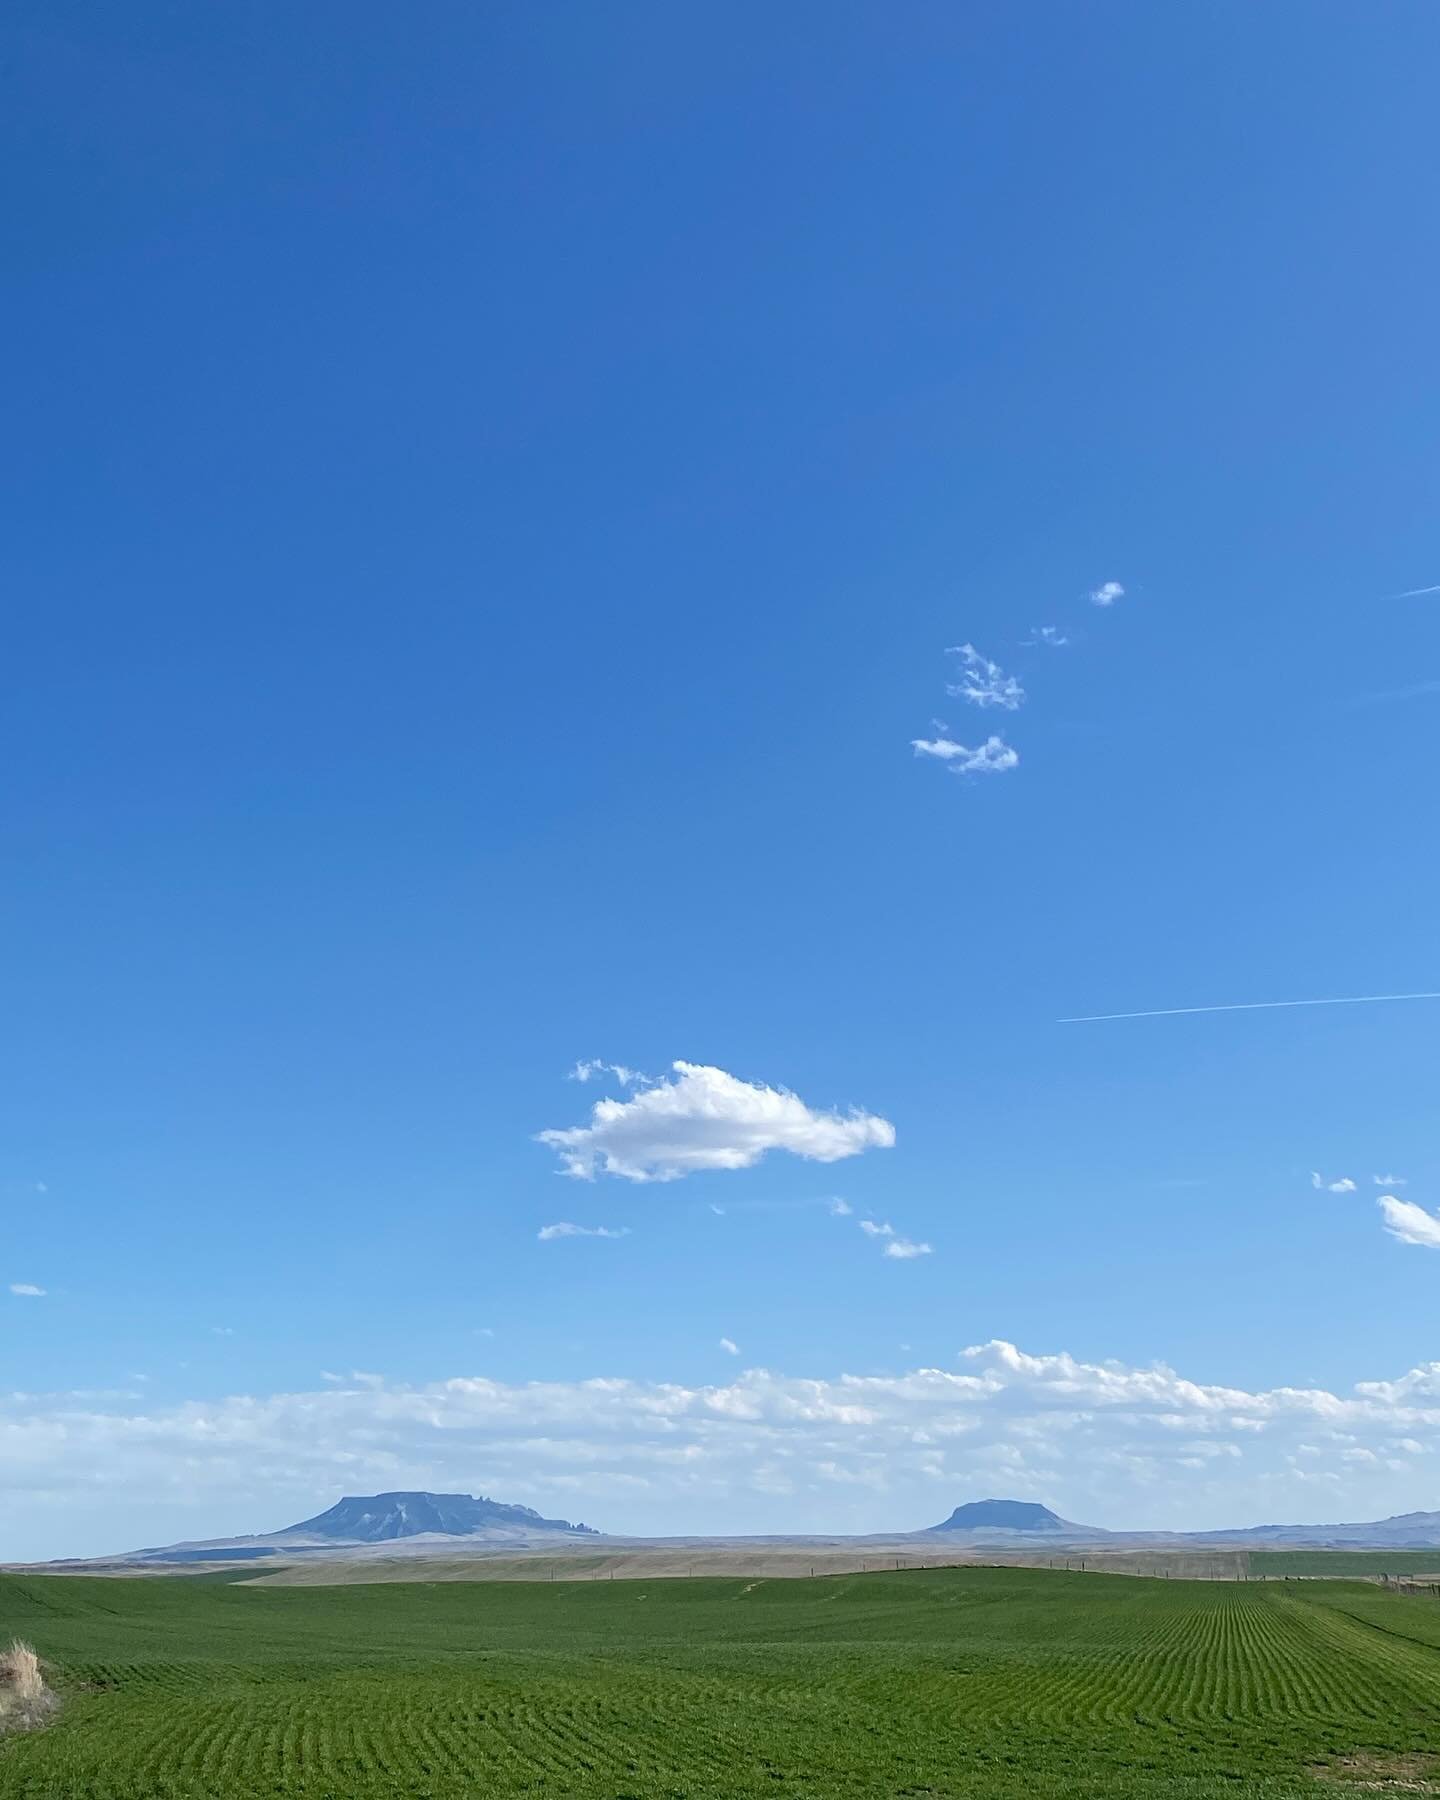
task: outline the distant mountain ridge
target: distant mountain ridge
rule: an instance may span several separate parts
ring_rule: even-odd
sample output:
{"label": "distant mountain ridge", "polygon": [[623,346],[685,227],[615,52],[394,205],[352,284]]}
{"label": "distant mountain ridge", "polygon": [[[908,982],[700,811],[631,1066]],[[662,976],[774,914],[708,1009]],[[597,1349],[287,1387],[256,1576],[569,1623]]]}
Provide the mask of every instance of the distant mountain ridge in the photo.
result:
{"label": "distant mountain ridge", "polygon": [[1082,1529],[1070,1525],[1047,1507],[1037,1503],[1011,1500],[989,1499],[958,1505],[947,1520],[929,1529],[938,1532],[993,1530],[1010,1532],[1055,1534]]}
{"label": "distant mountain ridge", "polygon": [[379,1543],[430,1534],[460,1537],[475,1536],[503,1528],[559,1534],[595,1535],[592,1527],[544,1517],[531,1508],[463,1494],[438,1494],[421,1491],[395,1491],[369,1496],[345,1496],[330,1509],[271,1536],[313,1536],[353,1543]]}
{"label": "distant mountain ridge", "polygon": [[1376,1521],[1311,1525],[1277,1524],[1187,1532],[1108,1529],[1075,1524],[1039,1503],[992,1499],[958,1505],[947,1520],[916,1535],[965,1539],[979,1548],[1023,1548],[1041,1541],[1123,1549],[1162,1545],[1243,1549],[1248,1547],[1440,1549],[1440,1511],[1416,1511]]}
{"label": "distant mountain ridge", "polygon": [[678,1543],[718,1546],[828,1544],[944,1545],[985,1552],[1177,1549],[1385,1549],[1440,1552],[1440,1511],[1414,1511],[1377,1521],[1311,1525],[1272,1524],[1191,1532],[1118,1530],[1076,1524],[1038,1502],[996,1498],[961,1503],[942,1523],[925,1529],[854,1537],[804,1533],[708,1538],[608,1538],[586,1524],[546,1517],[529,1507],[478,1496],[403,1490],[370,1495],[348,1495],[315,1516],[271,1533],[191,1541],[99,1558],[73,1559],[56,1567],[137,1567],[252,1562],[259,1564],[328,1557],[363,1561],[557,1550],[565,1543],[594,1542],[618,1549]]}
{"label": "distant mountain ridge", "polygon": [[506,1545],[521,1549],[530,1545],[598,1535],[590,1525],[543,1516],[530,1507],[467,1495],[402,1490],[370,1495],[348,1495],[318,1515],[271,1533],[192,1541],[134,1551],[117,1560],[140,1563],[234,1562],[280,1556],[313,1555],[392,1544],[398,1552],[423,1555],[453,1550],[466,1541],[476,1547]]}

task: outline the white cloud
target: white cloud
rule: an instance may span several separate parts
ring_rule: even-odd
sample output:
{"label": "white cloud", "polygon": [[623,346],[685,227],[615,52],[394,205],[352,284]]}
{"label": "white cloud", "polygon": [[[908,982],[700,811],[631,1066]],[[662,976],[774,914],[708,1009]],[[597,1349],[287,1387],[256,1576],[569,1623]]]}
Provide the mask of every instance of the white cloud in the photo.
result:
{"label": "white cloud", "polygon": [[213,1335],[221,1337],[231,1337],[235,1335],[235,1331],[233,1327],[225,1326],[212,1326],[211,1330]]}
{"label": "white cloud", "polygon": [[600,1059],[583,1059],[577,1061],[566,1079],[585,1083],[606,1073],[612,1074],[622,1086],[632,1085],[645,1079],[640,1073],[624,1065],[608,1063]]}
{"label": "white cloud", "polygon": [[1122,584],[1117,581],[1110,580],[1104,582],[1090,591],[1089,598],[1092,604],[1101,607],[1109,607],[1117,600],[1123,597],[1126,591]]}
{"label": "white cloud", "polygon": [[580,1237],[587,1238],[616,1239],[629,1235],[629,1228],[609,1228],[604,1226],[588,1227],[566,1221],[561,1221],[543,1226],[537,1233],[538,1241],[545,1242],[559,1239]]}
{"label": "white cloud", "polygon": [[982,708],[1018,709],[1026,697],[1018,679],[1004,674],[999,665],[985,657],[970,643],[948,649],[946,653],[962,659],[962,672],[958,682],[947,686],[947,692]]}
{"label": "white cloud", "polygon": [[1032,628],[1031,635],[1021,643],[1026,647],[1040,645],[1059,648],[1068,645],[1071,641],[1058,626],[1048,625]]}
{"label": "white cloud", "polygon": [[833,1197],[828,1204],[828,1209],[831,1215],[837,1217],[850,1217],[854,1209],[843,1198]]}
{"label": "white cloud", "polygon": [[645,1088],[628,1101],[605,1099],[594,1104],[589,1125],[542,1131],[537,1139],[559,1152],[565,1174],[587,1180],[602,1172],[635,1181],[670,1181],[701,1170],[731,1170],[752,1167],[770,1150],[783,1150],[806,1159],[828,1163],[895,1143],[895,1129],[887,1120],[854,1108],[847,1112],[814,1110],[789,1090],[744,1081],[718,1068],[678,1061],[672,1065],[676,1077]]}
{"label": "white cloud", "polygon": [[1387,1230],[1403,1243],[1424,1247],[1440,1248],[1440,1219],[1417,1204],[1391,1195],[1381,1195],[1377,1201]]}
{"label": "white cloud", "polygon": [[726,1353],[732,1356],[740,1356],[739,1346],[730,1338],[722,1336],[718,1341],[718,1347]]}
{"label": "white cloud", "polygon": [[945,737],[929,740],[912,740],[912,748],[917,756],[929,757],[947,763],[954,774],[1006,772],[1018,766],[1019,753],[997,736],[991,734],[981,746],[971,748]]}
{"label": "white cloud", "polygon": [[888,1258],[899,1260],[908,1260],[926,1256],[932,1254],[932,1246],[924,1242],[916,1242],[900,1236],[895,1236],[885,1244],[883,1254]]}
{"label": "white cloud", "polygon": [[872,1239],[883,1240],[883,1255],[893,1260],[910,1260],[932,1254],[932,1246],[927,1243],[913,1241],[896,1233],[890,1222],[878,1222],[866,1217],[857,1221],[861,1231]]}
{"label": "white cloud", "polygon": [[47,1292],[43,1287],[31,1283],[21,1282],[9,1283],[9,1290],[12,1295],[23,1297],[45,1297]]}
{"label": "white cloud", "polygon": [[1373,1184],[1379,1187],[1390,1188],[1407,1185],[1407,1178],[1396,1175],[1382,1175],[1376,1174],[1371,1177]]}
{"label": "white cloud", "polygon": [[[156,1406],[120,1396],[0,1395],[0,1508],[10,1557],[108,1552],[130,1544],[276,1527],[307,1515],[337,1493],[409,1488],[486,1491],[623,1532],[760,1531],[892,1530],[930,1524],[960,1500],[993,1492],[1042,1500],[1070,1518],[1113,1527],[1198,1528],[1281,1518],[1368,1518],[1413,1509],[1434,1483],[1392,1467],[1401,1440],[1433,1446],[1440,1437],[1440,1361],[1336,1392],[1290,1385],[1254,1391],[1195,1380],[1168,1368],[1026,1353],[1001,1340],[963,1351],[954,1369],[916,1368],[897,1375],[795,1375],[738,1366],[733,1381],[704,1385],[612,1378],[507,1384],[472,1374],[410,1386],[372,1377],[311,1392],[231,1396]],[[1345,1459],[1355,1448],[1375,1453],[1373,1464]],[[835,1497],[835,1470],[855,1503]],[[117,1538],[117,1507],[130,1522]]]}
{"label": "white cloud", "polygon": [[327,1383],[336,1384],[341,1384],[346,1378],[340,1373],[324,1369],[320,1371],[321,1379]]}
{"label": "white cloud", "polygon": [[1342,1177],[1328,1181],[1317,1171],[1311,1171],[1311,1182],[1313,1189],[1336,1193],[1352,1193],[1357,1191],[1357,1185],[1354,1180],[1348,1177]]}

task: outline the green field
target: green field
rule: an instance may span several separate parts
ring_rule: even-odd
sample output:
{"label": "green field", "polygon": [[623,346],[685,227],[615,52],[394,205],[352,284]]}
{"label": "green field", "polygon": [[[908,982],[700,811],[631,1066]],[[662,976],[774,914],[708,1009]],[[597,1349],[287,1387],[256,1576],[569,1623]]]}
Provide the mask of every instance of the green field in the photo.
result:
{"label": "green field", "polygon": [[1332,1578],[1362,1576],[1433,1574],[1440,1580],[1440,1550],[1391,1549],[1350,1551],[1336,1550],[1249,1552],[1248,1562],[1251,1573],[1272,1578],[1283,1575]]}
{"label": "green field", "polygon": [[709,1579],[261,1588],[222,1578],[0,1577],[0,1637],[27,1636],[47,1659],[65,1707],[47,1730],[0,1739],[0,1796],[44,1800],[193,1800],[203,1797],[564,1796],[679,1800],[751,1795],[1180,1797],[1325,1795],[1314,1770],[1349,1759],[1372,1782],[1425,1771],[1440,1746],[1440,1606],[1353,1582],[1227,1583],[975,1568],[802,1580]]}

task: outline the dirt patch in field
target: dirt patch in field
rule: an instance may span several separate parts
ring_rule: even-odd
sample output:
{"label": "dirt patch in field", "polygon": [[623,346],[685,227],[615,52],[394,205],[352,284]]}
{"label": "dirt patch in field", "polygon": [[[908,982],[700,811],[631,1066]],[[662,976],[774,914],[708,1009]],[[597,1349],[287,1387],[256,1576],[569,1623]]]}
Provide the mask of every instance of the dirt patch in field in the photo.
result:
{"label": "dirt patch in field", "polygon": [[1393,1793],[1440,1794],[1440,1756],[1425,1752],[1403,1753],[1358,1752],[1351,1755],[1333,1758],[1325,1764],[1313,1766],[1311,1772],[1320,1780],[1354,1789]]}

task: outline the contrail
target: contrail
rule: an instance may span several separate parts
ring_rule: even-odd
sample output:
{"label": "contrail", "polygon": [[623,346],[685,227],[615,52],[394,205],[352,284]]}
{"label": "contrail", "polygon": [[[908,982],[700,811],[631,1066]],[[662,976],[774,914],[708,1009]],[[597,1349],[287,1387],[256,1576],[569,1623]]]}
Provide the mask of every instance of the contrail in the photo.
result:
{"label": "contrail", "polygon": [[1393,596],[1397,598],[1417,597],[1440,592],[1440,583],[1412,590],[1407,590]]}
{"label": "contrail", "polygon": [[1401,1001],[1440,1000],[1440,992],[1410,993],[1224,1004],[1068,1017],[1055,1021],[1059,1023],[1100,1022],[1238,1011],[1367,1004]]}

